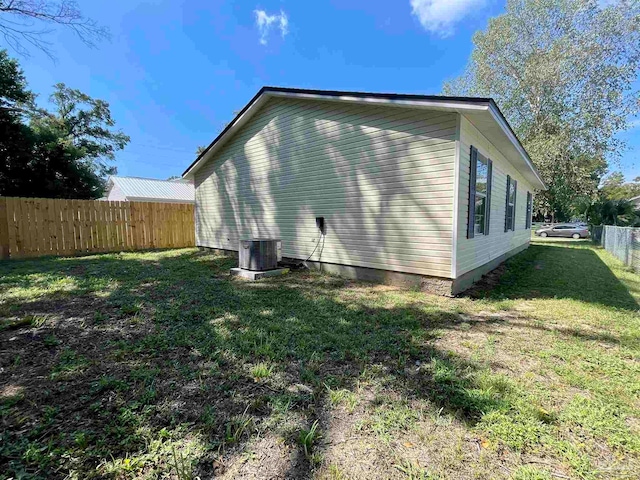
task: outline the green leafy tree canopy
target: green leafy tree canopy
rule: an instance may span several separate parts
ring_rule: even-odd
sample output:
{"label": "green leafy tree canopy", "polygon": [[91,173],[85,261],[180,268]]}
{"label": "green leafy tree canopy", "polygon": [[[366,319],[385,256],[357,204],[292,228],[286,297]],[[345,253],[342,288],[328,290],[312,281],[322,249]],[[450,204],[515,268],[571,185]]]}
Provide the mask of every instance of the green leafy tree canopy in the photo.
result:
{"label": "green leafy tree canopy", "polygon": [[54,92],[50,97],[50,101],[54,107],[53,111],[40,110],[32,116],[31,126],[37,133],[52,138],[70,154],[79,160],[87,162],[101,175],[113,173],[113,169],[107,162],[114,160],[116,151],[124,148],[131,139],[120,130],[114,131],[115,122],[111,115],[108,103],[102,100],[95,100],[78,90],[68,88],[63,82],[54,86]]}
{"label": "green leafy tree canopy", "polygon": [[123,149],[129,141],[129,137],[115,127],[108,104],[101,100],[96,100],[77,90],[71,89],[62,84],[57,84],[50,100],[53,107],[51,111],[36,108],[33,103],[35,95],[27,89],[26,80],[16,61],[9,58],[5,51],[0,51],[0,195],[63,198],[99,198],[103,193],[107,175],[115,173],[115,168],[110,165],[117,151]]}
{"label": "green leafy tree canopy", "polygon": [[600,197],[605,200],[628,200],[635,197],[640,196],[640,177],[635,178],[632,182],[626,182],[624,175],[620,172],[614,172],[604,179],[600,188]]}
{"label": "green leafy tree canopy", "polygon": [[0,107],[4,112],[14,114],[20,112],[22,105],[31,105],[35,97],[28,89],[26,79],[16,60],[10,58],[6,50],[0,50]]}
{"label": "green leafy tree canopy", "polygon": [[639,95],[634,86],[640,64],[640,2],[623,0],[603,6],[596,0],[508,0],[505,14],[491,19],[486,30],[477,32],[473,37],[474,47],[466,72],[444,85],[445,94],[489,96],[496,100],[538,168],[549,189],[537,196],[537,209],[562,217],[571,215],[573,200],[577,197],[595,198],[596,190],[610,160],[615,159],[624,145],[615,135],[626,128],[629,116],[639,112]]}

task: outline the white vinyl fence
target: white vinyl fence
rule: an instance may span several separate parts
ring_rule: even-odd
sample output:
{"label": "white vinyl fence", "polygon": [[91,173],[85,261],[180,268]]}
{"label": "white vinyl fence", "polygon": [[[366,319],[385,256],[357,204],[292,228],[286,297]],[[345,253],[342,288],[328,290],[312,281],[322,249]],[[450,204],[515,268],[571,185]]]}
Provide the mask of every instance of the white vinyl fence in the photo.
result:
{"label": "white vinyl fence", "polygon": [[633,267],[636,271],[640,271],[640,228],[625,227],[609,226],[605,226],[602,235],[601,243],[603,247],[627,265]]}

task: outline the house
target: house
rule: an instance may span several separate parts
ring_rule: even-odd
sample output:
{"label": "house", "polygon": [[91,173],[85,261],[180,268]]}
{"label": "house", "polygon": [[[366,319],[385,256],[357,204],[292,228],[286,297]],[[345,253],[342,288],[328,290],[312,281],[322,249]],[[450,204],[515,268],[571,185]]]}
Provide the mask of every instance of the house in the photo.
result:
{"label": "house", "polygon": [[117,201],[155,202],[170,203],[195,203],[195,191],[193,183],[184,179],[164,180],[137,177],[115,176],[110,176],[107,183],[107,189],[104,200]]}
{"label": "house", "polygon": [[198,246],[237,252],[240,238],[267,237],[282,239],[283,257],[305,260],[312,266],[344,276],[377,281],[420,285],[426,289],[447,294],[458,293],[509,257],[529,247],[533,192],[546,188],[532,162],[493,100],[486,98],[470,98],[309,90],[263,87],[182,175],[196,184],[196,242]]}
{"label": "house", "polygon": [[635,196],[637,197],[633,197],[628,200],[634,207],[635,209],[639,209],[640,207],[640,196]]}

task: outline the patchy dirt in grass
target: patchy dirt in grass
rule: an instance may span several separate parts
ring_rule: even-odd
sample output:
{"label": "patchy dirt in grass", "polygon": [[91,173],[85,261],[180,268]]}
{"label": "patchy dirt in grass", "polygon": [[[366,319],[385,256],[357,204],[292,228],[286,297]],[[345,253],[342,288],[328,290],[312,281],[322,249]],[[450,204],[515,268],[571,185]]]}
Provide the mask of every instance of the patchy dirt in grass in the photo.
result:
{"label": "patchy dirt in grass", "polygon": [[[640,466],[637,407],[637,317],[622,290],[611,307],[601,297],[591,302],[569,291],[563,299],[538,298],[546,289],[520,273],[543,261],[550,268],[563,258],[526,260],[492,276],[469,297],[455,299],[436,297],[395,287],[371,285],[309,272],[294,272],[286,277],[253,283],[231,280],[226,273],[233,259],[185,250],[0,264],[0,478],[272,478],[382,479],[393,478],[532,478],[628,478]],[[557,291],[569,284],[562,278]]]}
{"label": "patchy dirt in grass", "polygon": [[267,436],[255,438],[246,445],[242,452],[225,460],[229,467],[225,469],[221,464],[216,467],[217,478],[228,479],[259,480],[304,478],[309,475],[305,459],[301,457],[299,451],[290,445],[288,445],[279,438],[273,435],[267,434]]}

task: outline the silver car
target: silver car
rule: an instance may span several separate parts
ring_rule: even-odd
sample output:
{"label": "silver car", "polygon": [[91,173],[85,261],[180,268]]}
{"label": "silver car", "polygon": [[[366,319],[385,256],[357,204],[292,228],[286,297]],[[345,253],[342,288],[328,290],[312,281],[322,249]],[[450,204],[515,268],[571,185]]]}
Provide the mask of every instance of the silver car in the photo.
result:
{"label": "silver car", "polygon": [[564,237],[577,239],[589,237],[589,231],[586,226],[569,224],[561,224],[557,225],[545,226],[539,229],[535,233],[535,235],[545,238],[546,237]]}

